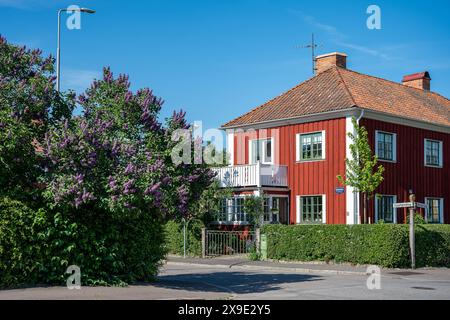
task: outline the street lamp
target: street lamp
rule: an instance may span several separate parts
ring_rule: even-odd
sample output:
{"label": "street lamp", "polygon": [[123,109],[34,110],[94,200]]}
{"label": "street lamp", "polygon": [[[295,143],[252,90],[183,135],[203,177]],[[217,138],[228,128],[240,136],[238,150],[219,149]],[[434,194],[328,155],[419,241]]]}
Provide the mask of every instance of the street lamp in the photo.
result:
{"label": "street lamp", "polygon": [[91,9],[85,8],[80,8],[78,9],[59,9],[58,12],[58,24],[57,45],[57,56],[56,58],[57,70],[56,89],[59,93],[60,89],[60,27],[61,13],[63,12],[72,11],[70,12],[77,11],[82,12],[90,14],[94,14],[96,11]]}

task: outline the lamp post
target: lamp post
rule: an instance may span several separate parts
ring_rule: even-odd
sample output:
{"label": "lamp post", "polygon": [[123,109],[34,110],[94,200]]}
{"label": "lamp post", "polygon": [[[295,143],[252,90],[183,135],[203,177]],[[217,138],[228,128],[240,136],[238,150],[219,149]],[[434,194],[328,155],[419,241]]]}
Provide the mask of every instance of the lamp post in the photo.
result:
{"label": "lamp post", "polygon": [[57,70],[56,89],[59,93],[60,89],[60,36],[61,30],[60,26],[61,14],[62,12],[73,11],[77,11],[91,14],[95,13],[95,10],[90,9],[86,8],[81,8],[79,9],[75,9],[71,10],[65,9],[59,9],[58,12],[58,18],[57,47],[56,66]]}

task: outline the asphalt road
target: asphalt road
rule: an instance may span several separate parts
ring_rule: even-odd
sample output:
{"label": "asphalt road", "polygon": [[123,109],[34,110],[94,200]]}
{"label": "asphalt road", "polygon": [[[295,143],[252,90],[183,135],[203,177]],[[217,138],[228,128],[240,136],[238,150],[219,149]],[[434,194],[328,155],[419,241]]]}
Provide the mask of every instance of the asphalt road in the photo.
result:
{"label": "asphalt road", "polygon": [[390,270],[382,271],[381,282],[381,290],[369,290],[366,284],[368,276],[360,274],[335,274],[323,272],[302,272],[287,270],[256,269],[252,268],[209,265],[198,265],[168,262],[162,269],[157,282],[148,284],[136,285],[125,288],[83,287],[79,290],[69,290],[63,287],[34,288],[13,290],[0,290],[0,299],[92,299],[96,300],[111,299],[251,299],[259,300],[270,299],[444,299],[450,300],[450,269],[424,270],[418,270],[409,275],[393,274],[399,271]]}
{"label": "asphalt road", "polygon": [[327,272],[311,272],[305,273],[280,270],[260,270],[241,268],[228,268],[213,266],[196,266],[194,270],[189,265],[177,264],[170,264],[160,276],[161,283],[172,284],[175,290],[177,281],[195,284],[203,283],[209,286],[206,290],[210,290],[212,295],[219,293],[228,293],[230,299],[253,299],[257,300],[270,299],[296,300],[305,299],[410,299],[450,299],[450,270],[446,269],[436,270],[418,270],[409,275],[397,274],[400,270],[382,270],[380,282],[381,289],[368,290],[367,285],[368,275],[350,274],[331,274]]}

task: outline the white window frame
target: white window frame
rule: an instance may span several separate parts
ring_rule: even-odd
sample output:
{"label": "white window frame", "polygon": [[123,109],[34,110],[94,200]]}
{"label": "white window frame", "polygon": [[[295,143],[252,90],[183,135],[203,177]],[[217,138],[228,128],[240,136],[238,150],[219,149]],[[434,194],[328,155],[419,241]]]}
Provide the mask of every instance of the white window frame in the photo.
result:
{"label": "white window frame", "polygon": [[271,145],[271,160],[270,162],[266,162],[264,161],[266,150],[266,144],[262,143],[263,148],[262,153],[263,156],[261,161],[259,162],[262,164],[269,164],[273,165],[274,163],[274,156],[275,158],[274,151],[274,139],[272,136],[271,138],[267,138],[255,139],[249,140],[248,148],[249,160],[249,164],[255,164],[257,163],[253,163],[253,153],[252,148],[253,142],[258,141],[269,141],[270,139]]}
{"label": "white window frame", "polygon": [[[443,142],[439,140],[429,139],[430,138],[425,138],[424,141],[424,164],[426,167],[439,168],[443,168]],[[427,141],[434,142],[438,142],[439,144],[439,163],[440,164],[436,165],[427,164]]]}
{"label": "white window frame", "polygon": [[[233,202],[234,198],[244,198],[244,199],[249,196],[247,195],[234,195],[226,198],[227,205],[226,206],[226,211],[225,213],[221,213],[219,214],[223,214],[227,217],[225,221],[213,221],[212,224],[227,225],[247,225],[250,223],[247,221],[236,221],[232,219],[234,214],[233,209],[234,209]],[[244,212],[244,216],[246,220],[247,218],[247,213]]]}
{"label": "white window frame", "polygon": [[438,197],[433,197],[429,196],[431,197],[425,197],[425,205],[427,206],[426,215],[428,212],[428,200],[439,200],[440,202],[440,206],[441,210],[439,214],[439,220],[440,220],[439,224],[444,224],[444,215],[443,217],[444,209],[444,198]]}
{"label": "white window frame", "polygon": [[[388,162],[395,163],[397,162],[397,135],[396,133],[379,130],[375,130],[375,154],[378,158],[378,161]],[[392,152],[393,158],[392,160],[384,159],[379,158],[378,151],[378,134],[389,134],[393,136],[393,148]]]}
{"label": "white window frame", "polygon": [[[376,224],[379,220],[378,215],[378,197],[394,197],[393,204],[397,203],[397,197],[396,195],[378,194],[375,197],[375,222]],[[397,224],[397,208],[393,208],[393,220],[392,224]]]}
{"label": "white window frame", "polygon": [[[220,213],[226,216],[226,221],[212,221],[212,224],[227,225],[249,225],[250,223],[249,221],[237,221],[232,219],[234,214],[233,209],[234,209],[233,204],[233,200],[237,198],[242,198],[244,199],[250,196],[245,194],[244,195],[240,194],[241,195],[234,195],[226,199],[227,204],[225,213]],[[264,216],[263,219],[262,224],[269,224],[273,223],[273,216],[272,212],[273,204],[273,198],[285,198],[288,200],[287,204],[288,204],[287,210],[289,215],[289,197],[288,195],[270,195],[270,194],[264,197],[264,198],[268,199],[269,209],[269,221],[264,221]],[[244,211],[244,219],[248,220],[248,214]],[[278,211],[278,220],[280,217]],[[277,209],[280,210],[280,207]],[[288,219],[290,218],[288,215]]]}
{"label": "white window frame", "polygon": [[324,194],[317,194],[313,195],[297,195],[296,198],[296,224],[303,224],[302,220],[301,203],[301,198],[306,197],[316,197],[321,196],[322,198],[322,205],[323,209],[322,216],[322,224],[327,224],[327,208],[326,195]]}
{"label": "white window frame", "polygon": [[[309,162],[322,161],[326,159],[326,133],[325,129],[320,131],[316,131],[308,132],[297,133],[295,138],[296,144],[296,162]],[[316,134],[321,132],[322,138],[322,157],[318,159],[305,160],[301,159],[301,136],[305,135]]]}

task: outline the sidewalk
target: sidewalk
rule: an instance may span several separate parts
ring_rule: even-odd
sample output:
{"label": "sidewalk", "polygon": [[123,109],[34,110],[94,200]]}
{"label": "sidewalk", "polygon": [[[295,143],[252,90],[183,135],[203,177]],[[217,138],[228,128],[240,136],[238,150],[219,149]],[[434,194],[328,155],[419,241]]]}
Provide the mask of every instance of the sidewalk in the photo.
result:
{"label": "sidewalk", "polygon": [[188,257],[184,258],[179,256],[169,255],[167,259],[167,264],[191,265],[195,265],[213,267],[243,268],[247,269],[266,270],[289,271],[293,272],[314,273],[347,274],[358,275],[366,275],[367,266],[354,266],[346,264],[307,263],[295,262],[262,261],[251,261],[244,257],[229,257],[207,258],[194,258]]}
{"label": "sidewalk", "polygon": [[[195,258],[187,257],[185,260],[182,256],[169,255],[166,262],[173,265],[194,265],[211,267],[256,270],[268,270],[307,273],[324,273],[334,275],[368,275],[367,270],[368,265],[359,265],[355,266],[348,264],[328,264],[324,262],[295,262],[273,261],[250,261],[245,256],[235,257],[229,256],[213,258]],[[450,268],[432,268],[404,269],[397,269],[381,268],[382,273],[385,275],[400,277],[422,277],[440,279],[443,281],[450,282]]]}

